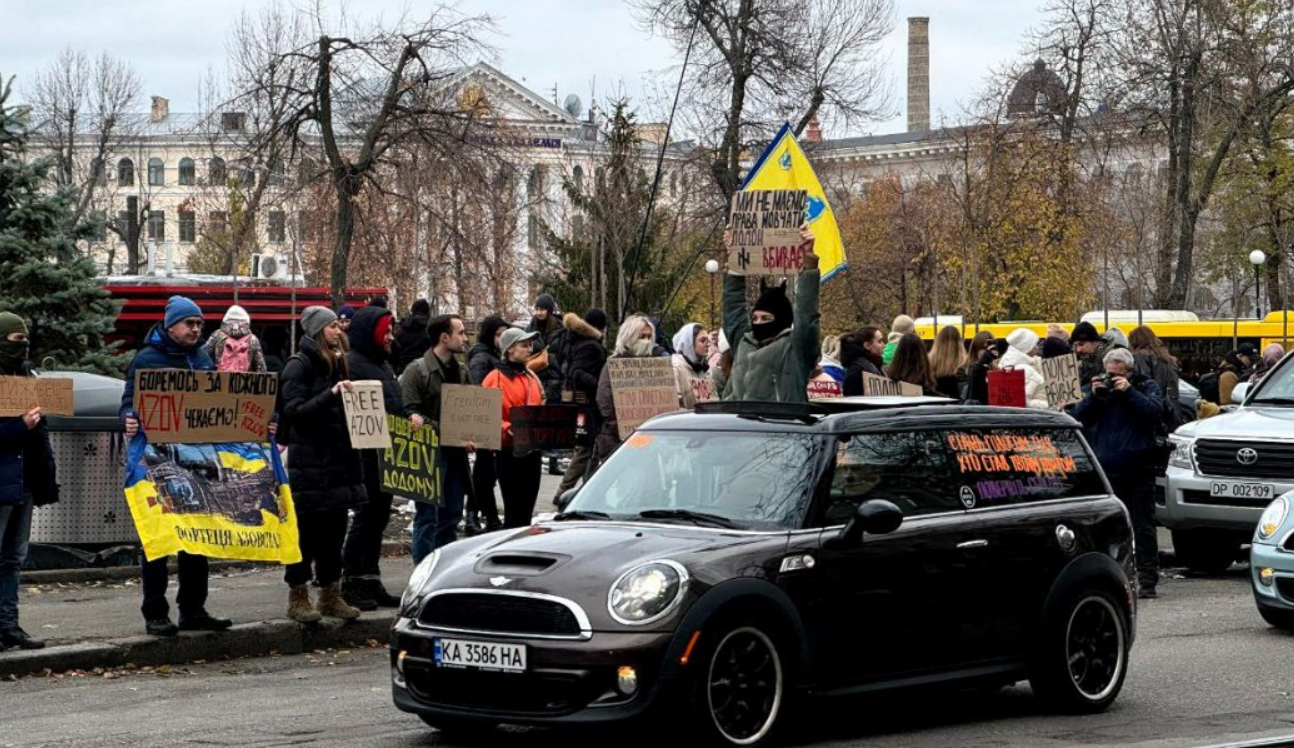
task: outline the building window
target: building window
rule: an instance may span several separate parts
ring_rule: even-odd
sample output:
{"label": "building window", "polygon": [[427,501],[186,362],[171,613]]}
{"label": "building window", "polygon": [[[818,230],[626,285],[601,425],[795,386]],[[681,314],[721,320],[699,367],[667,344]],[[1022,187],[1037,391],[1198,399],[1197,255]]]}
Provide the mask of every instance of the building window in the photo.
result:
{"label": "building window", "polygon": [[243,131],[245,121],[245,113],[241,112],[223,112],[221,116],[221,126],[224,131],[231,132]]}
{"label": "building window", "polygon": [[148,240],[153,241],[165,241],[165,211],[153,210],[149,213],[147,233]]}
{"label": "building window", "polygon": [[281,211],[270,211],[268,215],[268,223],[267,232],[269,241],[273,243],[283,243],[285,240],[285,214]]}
{"label": "building window", "polygon": [[227,179],[227,171],[225,161],[219,157],[212,157],[209,162],[209,178],[208,183],[212,186],[225,186]]}
{"label": "building window", "polygon": [[159,158],[151,158],[148,162],[148,182],[150,186],[164,186],[165,182],[165,171],[164,162]]}
{"label": "building window", "polygon": [[251,188],[255,186],[256,178],[255,170],[253,165],[249,163],[245,163],[242,167],[241,171],[240,182],[244,188]]}
{"label": "building window", "polygon": [[195,163],[192,158],[186,157],[180,160],[179,165],[179,175],[178,179],[180,185],[189,186],[194,185],[196,181],[196,172]]}
{"label": "building window", "polygon": [[192,243],[196,241],[196,218],[194,212],[181,210],[178,214],[179,224],[179,242]]}
{"label": "building window", "polygon": [[107,182],[105,166],[102,159],[95,157],[91,163],[91,177],[93,184],[100,186],[105,186]]}
{"label": "building window", "polygon": [[98,212],[92,215],[92,227],[90,235],[91,241],[98,242],[103,242],[107,240],[108,220],[106,215],[102,212]]}
{"label": "building window", "polygon": [[268,170],[268,184],[272,186],[283,186],[286,182],[286,170],[283,161],[278,159],[274,159],[269,163]]}
{"label": "building window", "polygon": [[130,211],[119,211],[115,225],[115,229],[120,235],[124,241],[128,241],[129,230],[131,215]]}
{"label": "building window", "polygon": [[575,188],[576,192],[581,193],[583,192],[584,171],[582,167],[577,165],[573,168],[572,175],[572,181]]}
{"label": "building window", "polygon": [[207,229],[207,236],[218,236],[226,232],[227,226],[227,214],[222,211],[213,211],[209,213]]}
{"label": "building window", "polygon": [[119,186],[134,186],[134,165],[132,160],[128,158],[121,158],[117,165],[117,181]]}
{"label": "building window", "polygon": [[313,159],[307,157],[301,159],[298,165],[298,183],[302,185],[308,184],[314,180],[318,174],[319,166]]}

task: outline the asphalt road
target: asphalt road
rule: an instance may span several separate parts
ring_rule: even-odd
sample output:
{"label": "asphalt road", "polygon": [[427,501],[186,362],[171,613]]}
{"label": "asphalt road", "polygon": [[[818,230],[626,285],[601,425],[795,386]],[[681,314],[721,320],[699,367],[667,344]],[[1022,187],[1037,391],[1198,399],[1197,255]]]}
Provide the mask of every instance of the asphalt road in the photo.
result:
{"label": "asphalt road", "polygon": [[[1106,714],[1086,717],[1058,717],[1039,713],[1025,685],[993,693],[937,693],[846,702],[819,709],[791,738],[795,745],[879,747],[975,746],[1049,748],[1056,746],[1133,746],[1155,748],[1216,745],[1294,733],[1294,637],[1269,629],[1255,613],[1242,566],[1221,577],[1164,580],[1160,599],[1143,603],[1130,675],[1120,699]],[[290,746],[406,748],[449,744],[414,717],[397,711],[391,706],[385,650],[357,650],[177,667],[168,674],[141,672],[56,678],[38,677],[0,684],[0,746],[59,746],[63,748],[170,748],[180,746]],[[492,746],[607,745],[606,739],[505,728],[478,744]],[[614,745],[631,743],[619,734]]]}

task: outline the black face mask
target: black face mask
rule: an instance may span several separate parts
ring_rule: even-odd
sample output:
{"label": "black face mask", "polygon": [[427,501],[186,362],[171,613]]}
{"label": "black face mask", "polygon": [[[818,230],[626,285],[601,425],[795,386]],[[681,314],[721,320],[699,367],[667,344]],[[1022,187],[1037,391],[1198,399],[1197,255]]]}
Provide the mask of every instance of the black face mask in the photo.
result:
{"label": "black face mask", "polygon": [[761,343],[766,342],[774,338],[782,332],[790,327],[790,321],[785,322],[775,318],[772,322],[764,323],[752,323],[751,330],[756,340]]}
{"label": "black face mask", "polygon": [[30,341],[16,341],[4,339],[0,341],[0,364],[10,369],[16,369],[21,368],[28,358],[30,350]]}

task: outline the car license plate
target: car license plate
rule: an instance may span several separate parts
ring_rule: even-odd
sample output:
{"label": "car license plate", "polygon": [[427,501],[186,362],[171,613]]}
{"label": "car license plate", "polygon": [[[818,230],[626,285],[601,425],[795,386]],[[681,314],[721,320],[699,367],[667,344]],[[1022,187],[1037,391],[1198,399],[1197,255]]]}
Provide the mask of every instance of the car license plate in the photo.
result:
{"label": "car license plate", "polygon": [[524,672],[526,668],[526,646],[517,644],[438,638],[434,640],[434,661],[438,667],[465,668],[505,672]]}
{"label": "car license plate", "polygon": [[1258,501],[1269,501],[1274,498],[1274,488],[1273,484],[1251,483],[1212,482],[1210,496],[1216,498],[1228,498],[1251,499]]}

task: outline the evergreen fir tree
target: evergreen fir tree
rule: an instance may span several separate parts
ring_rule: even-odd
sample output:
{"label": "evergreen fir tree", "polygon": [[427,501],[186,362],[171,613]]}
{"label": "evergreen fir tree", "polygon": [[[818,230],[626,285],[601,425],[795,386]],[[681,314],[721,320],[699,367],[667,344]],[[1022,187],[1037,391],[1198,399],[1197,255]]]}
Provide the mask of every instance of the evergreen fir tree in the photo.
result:
{"label": "evergreen fir tree", "polygon": [[29,109],[11,106],[12,80],[0,79],[0,310],[13,312],[27,320],[32,344],[32,359],[39,365],[49,357],[57,369],[89,371],[120,376],[126,360],[115,351],[118,344],[106,344],[103,337],[112,331],[119,307],[97,283],[94,263],[77,249],[77,239],[88,235],[93,225],[73,225],[74,188],[47,192],[54,159],[29,160],[26,149],[31,136]]}

